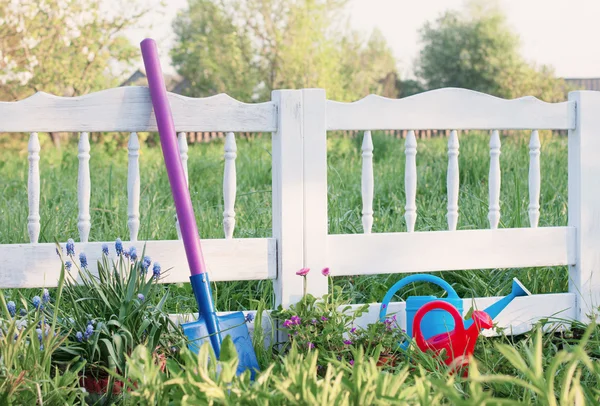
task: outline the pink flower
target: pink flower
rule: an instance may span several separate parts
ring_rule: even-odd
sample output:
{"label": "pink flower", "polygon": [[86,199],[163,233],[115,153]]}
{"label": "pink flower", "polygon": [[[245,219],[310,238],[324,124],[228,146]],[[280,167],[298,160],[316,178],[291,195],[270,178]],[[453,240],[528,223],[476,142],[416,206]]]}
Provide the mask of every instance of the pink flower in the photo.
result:
{"label": "pink flower", "polygon": [[290,320],[292,325],[300,325],[301,321],[301,318],[299,316],[295,315],[293,316],[292,316]]}
{"label": "pink flower", "polygon": [[322,316],[321,319],[321,321],[325,322],[326,321],[329,319],[324,316]]}
{"label": "pink flower", "polygon": [[349,363],[352,367],[354,364],[354,360],[350,360]]}
{"label": "pink flower", "polygon": [[284,321],[283,326],[286,328],[288,328],[294,323],[290,320],[288,319]]}
{"label": "pink flower", "polygon": [[311,342],[308,343],[308,348],[310,349],[314,349],[315,347],[315,345]]}
{"label": "pink flower", "polygon": [[324,268],[321,272],[323,276],[329,276],[330,274],[330,270],[327,266],[326,268]]}
{"label": "pink flower", "polygon": [[295,273],[297,274],[295,275],[301,276],[305,276],[309,273],[310,269],[311,268],[303,268]]}

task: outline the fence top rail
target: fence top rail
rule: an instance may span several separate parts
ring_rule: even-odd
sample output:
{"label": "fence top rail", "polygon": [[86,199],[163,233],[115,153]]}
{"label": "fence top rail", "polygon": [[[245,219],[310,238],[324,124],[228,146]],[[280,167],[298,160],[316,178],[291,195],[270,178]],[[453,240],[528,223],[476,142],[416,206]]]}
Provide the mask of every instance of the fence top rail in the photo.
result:
{"label": "fence top rail", "polygon": [[574,129],[576,121],[576,106],[574,102],[548,103],[531,96],[509,100],[470,90],[458,88],[445,88],[429,91],[400,99],[393,99],[375,95],[370,95],[360,100],[350,103],[327,101],[327,130],[399,130],[403,129],[416,130],[441,129],[486,130],[493,129],[544,129],[565,130]]}
{"label": "fence top rail", "polygon": [[[63,97],[40,92],[20,101],[12,102],[0,102],[0,132],[69,132],[88,131],[105,132],[156,131],[157,129],[148,87],[128,86],[109,89],[77,97]],[[272,102],[247,104],[236,100],[225,94],[220,94],[204,98],[192,98],[170,93],[168,97],[173,113],[177,131],[203,132],[216,131],[251,132],[274,132],[277,128],[277,106]]]}

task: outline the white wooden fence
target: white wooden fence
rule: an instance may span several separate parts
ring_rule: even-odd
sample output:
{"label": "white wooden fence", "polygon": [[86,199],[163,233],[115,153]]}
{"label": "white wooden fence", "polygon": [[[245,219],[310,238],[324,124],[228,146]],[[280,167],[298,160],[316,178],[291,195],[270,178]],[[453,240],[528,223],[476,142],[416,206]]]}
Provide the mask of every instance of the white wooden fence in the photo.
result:
{"label": "white wooden fence", "polygon": [[[352,104],[327,100],[323,89],[275,90],[269,103],[245,104],[224,95],[195,99],[169,94],[179,138],[181,156],[187,172],[186,132],[226,131],[224,183],[224,239],[202,240],[212,281],[255,280],[274,279],[277,304],[289,305],[302,297],[302,284],[294,272],[306,266],[317,270],[329,265],[335,276],[569,265],[570,287],[567,293],[539,295],[516,299],[498,318],[499,324],[517,333],[527,330],[539,318],[552,316],[584,320],[600,305],[600,105],[600,92],[572,91],[567,102],[551,104],[529,97],[509,101],[467,90],[447,88],[396,100],[371,95]],[[123,87],[69,99],[40,93],[22,101],[0,103],[0,132],[29,132],[29,244],[0,245],[0,288],[54,286],[60,269],[53,244],[38,244],[40,228],[40,177],[38,132],[79,132],[78,215],[79,240],[77,249],[87,253],[90,264],[96,263],[102,242],[88,242],[94,231],[90,218],[90,181],[89,160],[94,158],[88,135],[91,131],[129,131],[128,212],[129,242],[140,250],[146,242],[137,240],[140,223],[140,184],[138,131],[157,131],[147,87]],[[459,182],[459,142],[456,130],[448,138],[447,209],[448,231],[414,232],[419,210],[416,205],[418,145],[413,130],[408,133],[405,143],[406,233],[372,233],[374,187],[372,130],[395,130],[399,129],[490,130],[489,230],[457,230]],[[236,183],[236,132],[272,132],[272,165],[273,233],[271,238],[234,239]],[[363,234],[335,235],[328,234],[327,195],[327,134],[329,130],[364,130],[362,149],[362,214]],[[500,229],[501,147],[498,129],[531,129],[529,173],[529,228]],[[538,227],[541,176],[539,129],[569,130],[569,221],[566,227]],[[152,258],[173,269],[163,282],[188,282],[188,271],[181,241],[147,241]],[[327,291],[327,281],[316,271],[307,275],[308,291],[319,296]],[[361,322],[376,321],[378,305],[373,303]],[[482,309],[496,298],[478,298],[475,304]],[[393,303],[388,312],[402,311],[405,303]],[[465,309],[472,307],[472,299],[465,299]]]}

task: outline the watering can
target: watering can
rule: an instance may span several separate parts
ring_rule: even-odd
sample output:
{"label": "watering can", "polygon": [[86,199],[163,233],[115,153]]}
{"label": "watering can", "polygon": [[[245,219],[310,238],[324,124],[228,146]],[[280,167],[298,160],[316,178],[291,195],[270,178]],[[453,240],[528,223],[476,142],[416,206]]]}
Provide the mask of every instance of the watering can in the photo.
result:
{"label": "watering can", "polygon": [[[404,278],[393,285],[385,295],[380,308],[380,322],[385,321],[388,305],[395,294],[409,283],[418,282],[426,282],[435,284],[443,288],[447,293],[447,298],[438,298],[434,296],[410,296],[406,301],[406,319],[407,335],[413,338],[413,321],[418,310],[428,303],[435,301],[441,301],[452,305],[461,316],[463,312],[463,304],[462,300],[451,286],[441,278],[432,275],[424,274],[416,274]],[[425,339],[454,330],[455,326],[455,320],[449,312],[443,308],[435,308],[423,316],[423,322],[421,328],[422,335]],[[510,294],[483,310],[493,319],[516,297],[525,296],[532,294],[520,283],[517,278],[513,278],[512,289]],[[473,320],[466,321],[465,327],[469,328]]]}
{"label": "watering can", "polygon": [[[412,329],[417,346],[423,351],[432,350],[438,354],[445,350],[446,357],[444,363],[456,371],[468,365],[468,359],[473,353],[477,339],[481,330],[491,328],[493,325],[492,319],[489,314],[484,311],[477,310],[473,311],[469,326],[463,323],[461,315],[456,308],[447,302],[439,300],[435,300],[426,304],[418,310],[415,316]],[[455,325],[453,330],[435,335],[425,340],[421,327],[423,321],[427,314],[435,311],[445,311],[451,315]],[[464,372],[465,376],[467,372],[465,368]]]}

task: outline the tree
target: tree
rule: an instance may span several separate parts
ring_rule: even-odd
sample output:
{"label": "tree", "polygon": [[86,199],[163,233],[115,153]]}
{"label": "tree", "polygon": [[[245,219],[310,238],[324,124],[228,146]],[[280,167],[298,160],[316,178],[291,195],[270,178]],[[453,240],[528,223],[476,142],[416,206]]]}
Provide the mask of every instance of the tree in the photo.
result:
{"label": "tree", "polygon": [[190,0],[188,9],[179,14],[174,23],[177,40],[171,54],[177,71],[191,83],[185,92],[192,96],[204,96],[223,92],[242,100],[264,100],[269,98],[271,90],[279,88],[321,87],[326,89],[329,97],[341,100],[352,100],[372,92],[381,93],[386,86],[385,78],[396,74],[395,61],[382,35],[375,31],[368,42],[363,41],[361,36],[335,23],[343,13],[347,0]]}
{"label": "tree", "polygon": [[124,65],[129,65],[139,54],[137,47],[133,46],[122,34],[124,29],[132,25],[146,12],[133,1],[117,10],[102,10],[100,0],[0,0],[0,100],[14,100],[24,98],[40,90],[62,96],[71,96],[83,94],[115,85],[119,71]]}
{"label": "tree", "polygon": [[566,88],[563,80],[556,79],[551,68],[544,65],[539,69],[527,63],[519,52],[519,37],[508,28],[505,16],[498,8],[495,2],[483,1],[472,1],[464,12],[447,11],[434,24],[426,23],[420,32],[423,45],[415,72],[429,90],[442,87],[460,87],[476,90],[506,98],[513,98],[532,94],[547,101],[563,100]]}

